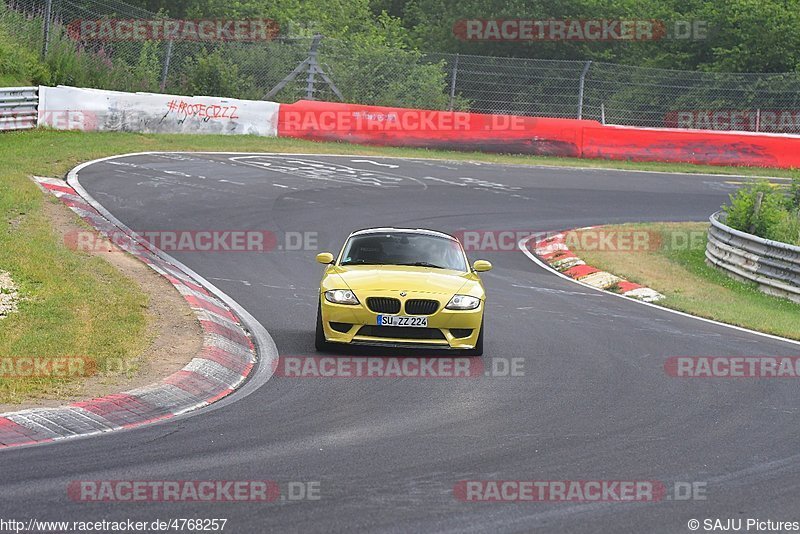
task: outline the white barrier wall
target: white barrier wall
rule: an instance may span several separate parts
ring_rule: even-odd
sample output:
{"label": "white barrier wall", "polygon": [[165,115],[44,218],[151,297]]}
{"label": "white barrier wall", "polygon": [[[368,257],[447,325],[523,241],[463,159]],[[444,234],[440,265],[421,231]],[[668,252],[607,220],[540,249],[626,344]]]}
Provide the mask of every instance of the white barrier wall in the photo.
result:
{"label": "white barrier wall", "polygon": [[279,104],[271,102],[199,96],[195,97],[146,93],[131,93],[61,86],[55,87],[39,86],[38,125],[64,130],[105,131],[124,131],[150,133],[237,134],[248,134],[266,136],[276,136]]}

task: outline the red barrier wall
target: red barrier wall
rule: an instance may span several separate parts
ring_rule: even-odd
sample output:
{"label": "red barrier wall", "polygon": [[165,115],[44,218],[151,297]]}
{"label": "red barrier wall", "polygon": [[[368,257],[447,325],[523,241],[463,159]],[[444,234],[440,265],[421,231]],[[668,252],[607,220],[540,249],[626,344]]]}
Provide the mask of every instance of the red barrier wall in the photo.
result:
{"label": "red barrier wall", "polygon": [[760,166],[786,168],[800,167],[800,137],[794,136],[762,134],[752,134],[740,132],[715,132],[703,130],[651,129],[611,126],[601,126],[584,128],[582,153],[583,157],[621,160],[679,162],[716,165]]}
{"label": "red barrier wall", "polygon": [[400,146],[505,153],[643,161],[682,162],[701,164],[800,168],[800,136],[700,130],[652,129],[602,125],[596,121],[422,110],[311,101],[300,101],[294,104],[281,104],[279,110],[278,136],[373,145]]}
{"label": "red barrier wall", "polygon": [[437,148],[443,149],[577,157],[581,157],[582,133],[584,125],[600,126],[599,122],[578,120],[422,110],[309,101],[300,101],[294,104],[281,104],[279,111],[278,136],[301,138],[322,141],[341,141],[359,144]]}

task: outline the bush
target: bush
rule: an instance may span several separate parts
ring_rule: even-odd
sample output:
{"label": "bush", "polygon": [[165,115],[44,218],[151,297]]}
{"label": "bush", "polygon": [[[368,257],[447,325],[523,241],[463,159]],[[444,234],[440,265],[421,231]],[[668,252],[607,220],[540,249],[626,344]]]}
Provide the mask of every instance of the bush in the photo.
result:
{"label": "bush", "polygon": [[35,23],[10,11],[1,11],[5,8],[0,7],[0,85],[7,86],[30,85],[47,85],[50,81],[50,74],[47,67],[39,59],[38,50],[30,46],[23,34],[29,33],[34,34],[42,29]]}
{"label": "bush", "polygon": [[[440,63],[427,64],[421,61],[421,54],[412,50],[402,50],[356,42],[342,43],[336,42],[329,45],[320,55],[321,60],[328,73],[343,94],[345,101],[363,104],[440,110],[447,109],[449,104],[448,87],[444,65]],[[333,98],[332,95],[322,95],[322,97]]]}
{"label": "bush", "polygon": [[[800,245],[800,181],[794,178],[789,197],[765,180],[749,184],[730,196],[730,204],[722,207],[727,216],[726,224],[735,229],[765,238],[792,244]],[[755,213],[756,200],[759,193],[763,195],[759,212]]]}
{"label": "bush", "polygon": [[185,91],[193,95],[212,96],[238,98],[253,98],[256,93],[251,79],[240,75],[238,65],[231,62],[218,49],[210,53],[202,51],[194,58],[188,60],[185,69],[187,73],[185,85]]}
{"label": "bush", "polygon": [[772,229],[768,238],[770,239],[800,246],[800,212],[795,210],[781,213],[776,224]]}
{"label": "bush", "polygon": [[790,201],[792,205],[793,209],[800,210],[800,178],[796,177],[792,179],[792,183],[790,187]]}
{"label": "bush", "polygon": [[40,62],[36,55],[25,49],[0,38],[0,85],[16,86],[21,85],[47,85],[51,79],[47,67]]}
{"label": "bush", "polygon": [[[138,60],[131,73],[134,77],[136,90],[150,92],[159,92],[160,86],[161,73],[163,66],[163,52],[159,43],[148,41],[142,44]],[[130,88],[126,90],[131,90],[134,88]]]}

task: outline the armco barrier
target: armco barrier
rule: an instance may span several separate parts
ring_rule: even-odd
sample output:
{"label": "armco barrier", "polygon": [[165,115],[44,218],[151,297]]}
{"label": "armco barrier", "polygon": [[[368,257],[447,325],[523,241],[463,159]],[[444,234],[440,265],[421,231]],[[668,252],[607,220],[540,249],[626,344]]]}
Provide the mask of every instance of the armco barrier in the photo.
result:
{"label": "armco barrier", "polygon": [[800,137],[781,134],[759,134],[743,132],[711,132],[706,130],[651,129],[616,126],[587,126],[583,133],[582,157],[590,158],[641,161],[684,162],[697,164],[722,165],[763,166],[785,168],[800,167]]}
{"label": "armco barrier", "polygon": [[321,141],[340,141],[359,144],[414,147],[574,157],[580,157],[582,152],[582,130],[587,125],[601,127],[599,122],[571,119],[562,119],[423,110],[310,101],[299,101],[293,104],[281,104],[279,112],[278,137],[293,137]]}
{"label": "armco barrier", "polygon": [[36,128],[37,124],[38,87],[11,87],[9,88],[0,88],[0,130],[15,130]]}
{"label": "armco barrier", "polygon": [[275,136],[277,132],[278,104],[273,102],[221,98],[202,96],[182,96],[147,93],[131,93],[61,86],[55,87],[40,88],[39,125],[66,130],[101,131],[126,131],[146,133],[240,134]]}
{"label": "armco barrier", "polygon": [[800,247],[765,239],[730,228],[719,220],[724,217],[724,213],[718,212],[710,217],[711,227],[709,228],[706,255],[707,262],[734,278],[745,281],[755,282],[763,292],[800,302]]}

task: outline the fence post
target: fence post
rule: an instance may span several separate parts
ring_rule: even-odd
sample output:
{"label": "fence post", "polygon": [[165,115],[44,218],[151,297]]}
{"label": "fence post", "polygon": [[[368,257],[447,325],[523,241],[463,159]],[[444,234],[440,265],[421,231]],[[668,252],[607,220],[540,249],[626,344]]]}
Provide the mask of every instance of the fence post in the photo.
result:
{"label": "fence post", "polygon": [[308,61],[306,97],[309,100],[314,100],[314,93],[315,77],[317,66],[318,47],[323,35],[319,34],[315,34],[312,40],[309,52]]}
{"label": "fence post", "polygon": [[756,229],[756,224],[758,220],[763,200],[764,194],[763,192],[758,192],[755,199],[753,213],[751,219],[751,224],[749,227],[748,231],[750,234],[754,234]]}
{"label": "fence post", "polygon": [[160,91],[163,92],[165,91],[172,53],[173,47],[173,39],[168,39],[163,64],[161,75],[160,86]]}
{"label": "fence post", "polygon": [[454,102],[456,86],[457,75],[458,73],[459,55],[460,54],[456,53],[453,68],[451,80],[450,94],[449,107],[449,111],[453,111],[454,107]]}
{"label": "fence post", "polygon": [[313,100],[314,87],[316,74],[319,74],[323,80],[340,100],[344,102],[344,97],[331,79],[318,63],[317,58],[318,54],[317,52],[318,46],[323,37],[321,34],[315,34],[311,44],[308,57],[298,64],[292,72],[285,77],[264,96],[265,101],[272,98],[287,85],[305,71],[307,71],[307,99]]}
{"label": "fence post", "polygon": [[42,60],[45,60],[48,52],[50,32],[51,30],[51,24],[52,0],[46,0],[45,4],[44,19],[44,28],[43,43],[41,52],[41,56]]}
{"label": "fence post", "polygon": [[593,61],[589,60],[585,64],[579,80],[578,111],[577,118],[582,120],[584,97],[584,91],[585,79],[589,69],[592,62]]}
{"label": "fence post", "polygon": [[604,102],[601,102],[601,124],[605,125],[606,124],[605,117],[605,113]]}

